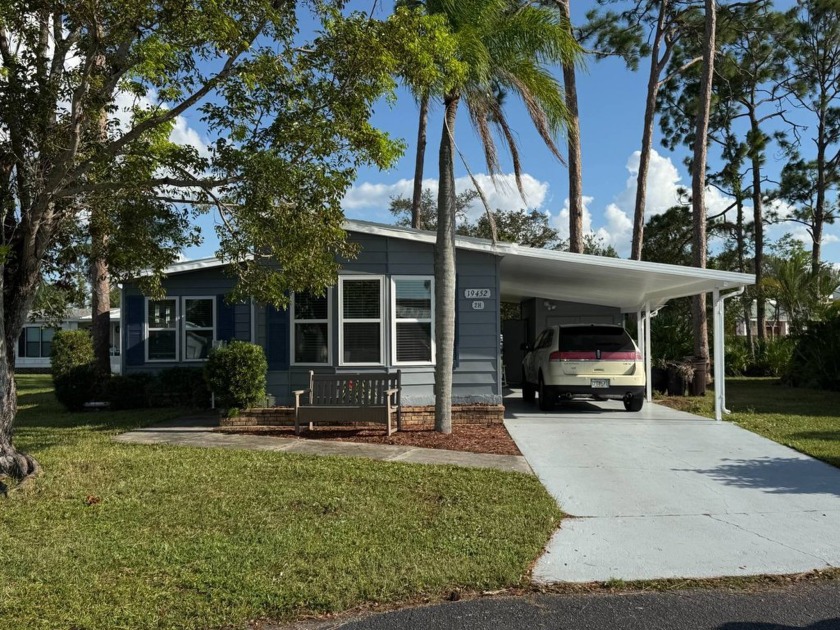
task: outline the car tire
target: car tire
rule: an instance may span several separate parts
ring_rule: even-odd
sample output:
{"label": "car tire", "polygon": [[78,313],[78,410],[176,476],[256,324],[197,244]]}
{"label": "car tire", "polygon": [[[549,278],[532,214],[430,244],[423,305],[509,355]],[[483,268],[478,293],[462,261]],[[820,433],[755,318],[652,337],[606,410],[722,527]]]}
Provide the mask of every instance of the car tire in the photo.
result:
{"label": "car tire", "polygon": [[524,402],[529,403],[533,403],[535,400],[535,390],[534,386],[527,381],[524,371],[523,370],[522,379],[522,398]]}
{"label": "car tire", "polygon": [[554,407],[554,400],[553,396],[549,395],[541,374],[539,375],[539,409],[543,411],[551,411]]}
{"label": "car tire", "polygon": [[643,407],[644,403],[644,397],[640,395],[633,395],[631,396],[627,396],[623,399],[625,410],[629,412],[636,412],[640,411]]}

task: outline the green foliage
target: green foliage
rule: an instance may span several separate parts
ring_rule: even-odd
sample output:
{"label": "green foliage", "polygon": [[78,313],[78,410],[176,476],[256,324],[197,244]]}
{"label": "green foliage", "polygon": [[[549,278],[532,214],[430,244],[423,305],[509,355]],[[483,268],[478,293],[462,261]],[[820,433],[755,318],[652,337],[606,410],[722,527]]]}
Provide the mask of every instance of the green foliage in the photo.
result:
{"label": "green foliage", "polygon": [[112,409],[118,410],[154,407],[208,408],[210,404],[210,394],[201,368],[192,368],[176,367],[162,370],[156,373],[139,372],[121,376],[113,376],[107,384],[106,397]]}
{"label": "green foliage", "polygon": [[789,371],[794,347],[794,340],[790,337],[771,338],[763,340],[754,340],[754,345],[752,349],[748,345],[747,339],[742,337],[729,337],[726,342],[725,351],[726,374],[731,376],[772,377],[781,377]]}
{"label": "green foliage", "polygon": [[93,364],[94,360],[93,347],[90,335],[87,331],[75,330],[73,331],[57,331],[52,342],[51,367],[56,398],[69,410],[74,411],[82,410],[84,404],[93,400],[103,382],[107,379],[107,375],[99,374]]}
{"label": "green foliage", "polygon": [[149,373],[134,373],[126,375],[113,375],[106,386],[105,396],[112,410],[142,409],[149,406],[149,388],[154,379],[153,375]]}
{"label": "green foliage", "polygon": [[[421,223],[426,230],[435,231],[437,226],[437,210],[436,201],[430,188],[424,188],[421,194],[419,211]],[[456,231],[465,235],[471,227],[467,214],[467,210],[478,196],[477,191],[469,189],[456,195],[456,220],[457,224]],[[408,197],[398,196],[390,198],[389,210],[394,217],[396,225],[404,227],[411,227],[411,212],[412,200]]]}
{"label": "green foliage", "polygon": [[244,408],[256,406],[262,403],[265,397],[266,375],[268,367],[262,347],[256,344],[235,340],[228,344],[214,349],[209,355],[204,374],[209,389],[215,394],[217,403],[220,407],[229,407]]}
{"label": "green foliage", "polygon": [[835,315],[824,321],[810,324],[807,329],[796,336],[789,368],[785,374],[785,381],[793,386],[840,391],[840,315]]}
{"label": "green foliage", "polygon": [[768,270],[762,282],[762,288],[767,296],[773,298],[789,318],[792,332],[796,333],[804,330],[808,323],[823,319],[832,311],[832,296],[840,285],[840,274],[832,265],[820,264],[814,272],[810,254],[804,250],[801,244],[797,243],[769,259]]}
{"label": "green foliage", "polygon": [[690,298],[680,298],[670,302],[651,320],[651,340],[652,354],[654,358],[669,361],[682,361],[684,357],[693,355],[693,343],[690,312]]}

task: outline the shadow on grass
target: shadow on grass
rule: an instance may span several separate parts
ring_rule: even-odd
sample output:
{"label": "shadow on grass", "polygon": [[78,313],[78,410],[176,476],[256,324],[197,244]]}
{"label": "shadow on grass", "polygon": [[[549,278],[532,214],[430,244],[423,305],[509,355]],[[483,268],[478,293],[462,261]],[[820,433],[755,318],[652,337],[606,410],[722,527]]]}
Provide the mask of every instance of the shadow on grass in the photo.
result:
{"label": "shadow on grass", "polygon": [[766,458],[746,460],[724,460],[729,462],[710,469],[683,469],[679,472],[692,472],[704,474],[724,484],[744,488],[758,489],[773,494],[830,494],[840,497],[840,472],[824,462],[808,458]]}

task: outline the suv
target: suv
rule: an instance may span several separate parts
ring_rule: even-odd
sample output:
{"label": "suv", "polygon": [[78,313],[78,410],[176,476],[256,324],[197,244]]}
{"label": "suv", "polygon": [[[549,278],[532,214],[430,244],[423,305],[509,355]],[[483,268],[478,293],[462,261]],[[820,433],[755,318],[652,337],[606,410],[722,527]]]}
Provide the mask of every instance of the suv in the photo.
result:
{"label": "suv", "polygon": [[640,411],[643,405],[645,394],[645,368],[639,348],[622,326],[595,324],[552,325],[540,333],[532,347],[525,345],[527,353],[522,362],[522,393],[524,401],[533,403],[537,390],[539,394],[539,407],[543,410],[550,410],[558,398],[588,397],[598,399],[622,399],[627,411]]}

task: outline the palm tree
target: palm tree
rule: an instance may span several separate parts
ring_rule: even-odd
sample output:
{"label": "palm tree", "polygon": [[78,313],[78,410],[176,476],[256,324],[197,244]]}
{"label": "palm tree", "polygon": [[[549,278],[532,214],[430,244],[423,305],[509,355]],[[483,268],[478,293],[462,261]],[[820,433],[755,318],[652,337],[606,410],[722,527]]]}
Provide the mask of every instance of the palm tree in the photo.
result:
{"label": "palm tree", "polygon": [[763,289],[776,300],[778,306],[787,313],[793,333],[802,333],[808,323],[823,319],[832,302],[831,298],[840,286],[840,274],[830,265],[821,263],[815,272],[812,268],[811,254],[801,248],[795,248],[784,256],[771,258],[769,271],[762,281]]}
{"label": "palm tree", "polygon": [[443,93],[444,114],[439,153],[439,179],[437,236],[435,253],[436,431],[451,433],[452,369],[454,359],[455,289],[455,219],[456,199],[454,169],[455,153],[454,130],[459,105],[462,101],[481,140],[488,170],[491,176],[500,172],[493,127],[511,153],[517,186],[523,194],[520,156],[515,137],[501,104],[500,93],[520,97],[542,141],[558,159],[562,159],[553,138],[565,127],[567,111],[562,87],[551,73],[548,67],[574,63],[580,51],[568,28],[550,8],[513,0],[427,0],[425,6],[428,13],[445,15],[458,44],[458,55],[467,68],[465,80]]}

